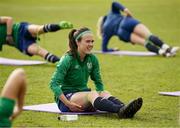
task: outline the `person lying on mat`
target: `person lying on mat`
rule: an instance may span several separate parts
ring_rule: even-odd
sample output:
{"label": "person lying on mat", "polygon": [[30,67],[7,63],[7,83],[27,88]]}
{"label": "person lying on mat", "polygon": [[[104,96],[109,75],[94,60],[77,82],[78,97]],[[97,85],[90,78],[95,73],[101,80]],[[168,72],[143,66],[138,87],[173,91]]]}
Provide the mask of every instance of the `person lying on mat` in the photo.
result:
{"label": "person lying on mat", "polygon": [[[120,38],[119,39],[125,42],[131,42],[132,44],[136,44],[144,46],[148,51],[156,53],[156,54],[166,56],[166,57],[175,56],[177,51],[179,50],[179,47],[171,47],[155,35],[153,35],[147,27],[139,21],[134,18],[133,17],[132,13],[125,7],[121,4],[117,2],[112,2],[111,9],[108,15],[102,16],[98,19],[97,26],[97,34],[100,39],[102,39],[102,51],[104,52],[108,52],[117,51],[117,49],[108,49],[108,45],[109,41],[112,36],[116,36]],[[122,15],[121,12],[122,11],[125,15]]]}
{"label": "person lying on mat", "polygon": [[13,23],[13,21],[12,17],[5,16],[1,16],[0,19],[0,52],[2,49],[2,45],[6,44],[17,48],[20,51],[25,54],[30,56],[37,55],[42,57],[46,60],[53,63],[59,61],[59,57],[56,56],[49,52],[45,49],[41,47],[37,44],[38,37],[41,33],[42,34],[49,32],[55,32],[59,30],[66,29],[70,29],[73,27],[72,23],[66,21],[62,21],[58,24],[51,24],[39,25],[31,24],[27,22]]}
{"label": "person lying on mat", "polygon": [[0,127],[11,127],[12,123],[12,122],[22,111],[26,89],[27,88],[26,79],[25,71],[24,70],[19,68],[19,69],[14,70],[10,75],[2,90],[0,97]]}
{"label": "person lying on mat", "polygon": [[[90,29],[86,28],[82,28],[78,29],[73,29],[69,34],[69,51],[63,56],[62,56],[60,61],[58,62],[56,70],[53,75],[50,82],[50,88],[53,92],[55,96],[55,100],[61,112],[67,112],[96,111],[94,110],[106,111],[118,114],[119,118],[132,118],[137,111],[141,108],[143,102],[142,98],[138,98],[126,105],[116,97],[112,96],[109,92],[104,90],[104,86],[102,82],[100,72],[98,59],[91,52],[94,43],[94,39],[93,34]],[[89,76],[93,80],[96,87],[96,91],[92,91],[88,88],[87,84]]]}

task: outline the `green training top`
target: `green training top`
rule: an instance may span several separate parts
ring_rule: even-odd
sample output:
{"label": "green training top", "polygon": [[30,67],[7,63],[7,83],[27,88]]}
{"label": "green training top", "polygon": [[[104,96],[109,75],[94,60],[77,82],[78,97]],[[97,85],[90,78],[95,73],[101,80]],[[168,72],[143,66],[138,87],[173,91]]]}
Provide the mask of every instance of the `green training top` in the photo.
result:
{"label": "green training top", "polygon": [[9,119],[10,117],[13,113],[14,108],[15,104],[15,100],[7,98],[8,97],[0,97],[0,128],[3,127],[9,127],[7,128],[11,127],[12,123]]}
{"label": "green training top", "polygon": [[[7,28],[6,24],[0,24],[0,52],[2,49],[2,45],[6,43]],[[17,49],[18,47],[18,39],[19,31],[20,23],[17,23],[13,24],[12,30],[12,34],[14,41],[15,44],[14,44]]]}
{"label": "green training top", "polygon": [[99,64],[97,58],[92,54],[87,54],[83,62],[80,59],[80,55],[76,60],[70,53],[66,53],[60,60],[57,65],[56,71],[54,73],[51,79],[50,83],[50,87],[51,89],[54,93],[56,101],[57,103],[57,100],[62,93],[75,92],[84,91],[88,89],[87,84],[89,76],[91,77],[91,78],[94,82],[96,86],[96,91],[102,91],[104,90],[100,74],[99,68]]}

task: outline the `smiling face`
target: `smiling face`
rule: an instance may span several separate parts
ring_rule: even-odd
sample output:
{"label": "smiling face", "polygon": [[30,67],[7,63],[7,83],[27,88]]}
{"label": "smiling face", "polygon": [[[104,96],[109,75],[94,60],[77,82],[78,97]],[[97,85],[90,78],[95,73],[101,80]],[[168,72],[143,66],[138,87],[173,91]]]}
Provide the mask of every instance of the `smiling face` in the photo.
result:
{"label": "smiling face", "polygon": [[84,34],[81,38],[81,40],[77,42],[78,50],[78,51],[80,54],[80,56],[85,56],[86,54],[90,54],[93,47],[94,39],[93,34],[91,33],[88,33]]}

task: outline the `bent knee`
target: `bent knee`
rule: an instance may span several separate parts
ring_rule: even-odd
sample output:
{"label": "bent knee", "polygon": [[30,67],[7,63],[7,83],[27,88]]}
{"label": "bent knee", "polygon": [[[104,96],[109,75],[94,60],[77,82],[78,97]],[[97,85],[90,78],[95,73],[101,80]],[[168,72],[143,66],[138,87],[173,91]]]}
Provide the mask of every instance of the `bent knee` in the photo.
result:
{"label": "bent knee", "polygon": [[87,95],[90,96],[99,96],[98,92],[96,91],[92,91]]}
{"label": "bent knee", "polygon": [[19,82],[18,81],[20,82],[18,83],[25,83],[26,79],[26,74],[24,70],[25,69],[19,68],[15,70],[14,71],[12,75],[14,76],[15,81]]}
{"label": "bent knee", "polygon": [[32,44],[28,47],[28,53],[29,53],[33,55],[38,55],[40,50],[40,46],[34,43]]}
{"label": "bent knee", "polygon": [[111,96],[110,92],[106,91],[104,91],[100,93],[100,97],[104,97],[107,98]]}
{"label": "bent knee", "polygon": [[25,75],[25,72],[23,68],[18,68],[13,71],[17,73],[17,75]]}
{"label": "bent knee", "polygon": [[97,91],[92,91],[88,93],[87,97],[90,102],[91,100],[91,104],[98,96],[99,98],[99,95]]}
{"label": "bent knee", "polygon": [[17,77],[25,76],[25,72],[23,68],[18,68],[14,70],[11,74]]}

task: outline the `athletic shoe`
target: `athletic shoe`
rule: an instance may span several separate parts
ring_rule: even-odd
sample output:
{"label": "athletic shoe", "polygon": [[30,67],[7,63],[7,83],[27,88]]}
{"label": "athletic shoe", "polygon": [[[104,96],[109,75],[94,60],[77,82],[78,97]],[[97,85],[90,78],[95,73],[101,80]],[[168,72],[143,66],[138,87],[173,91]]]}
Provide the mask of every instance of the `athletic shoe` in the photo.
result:
{"label": "athletic shoe", "polygon": [[167,49],[167,53],[168,52],[172,55],[170,56],[175,56],[177,51],[179,51],[180,48],[178,47],[169,47],[171,48]]}
{"label": "athletic shoe", "polygon": [[137,98],[139,99],[136,99],[130,102],[128,105],[124,106],[119,110],[118,114],[119,118],[132,118],[135,114],[138,110],[139,111],[143,103],[143,99],[141,98]]}
{"label": "athletic shoe", "polygon": [[59,24],[60,29],[69,29],[73,28],[73,24],[71,22],[65,21],[61,21]]}
{"label": "athletic shoe", "polygon": [[158,53],[160,54],[158,55],[166,56],[166,52],[167,50],[160,48],[162,49],[159,49]]}
{"label": "athletic shoe", "polygon": [[171,53],[167,52],[163,55],[166,57],[172,57],[173,55]]}
{"label": "athletic shoe", "polygon": [[164,50],[165,49],[160,49],[159,52],[159,54],[165,57],[172,57],[176,55],[176,53],[179,49],[179,47],[169,47],[168,49]]}

